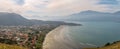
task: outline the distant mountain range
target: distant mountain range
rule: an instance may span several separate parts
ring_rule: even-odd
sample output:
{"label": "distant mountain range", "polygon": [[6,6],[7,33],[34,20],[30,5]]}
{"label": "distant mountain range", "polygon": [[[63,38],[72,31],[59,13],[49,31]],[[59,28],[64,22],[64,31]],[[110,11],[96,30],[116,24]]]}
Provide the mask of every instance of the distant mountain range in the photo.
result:
{"label": "distant mountain range", "polygon": [[12,13],[0,12],[0,25],[27,25],[31,22],[30,21],[24,18],[20,15],[15,13]]}
{"label": "distant mountain range", "polygon": [[29,20],[25,18],[18,14],[14,13],[0,12],[0,25],[36,25],[51,24],[56,24],[54,25],[62,24],[67,24],[69,23],[61,22],[62,21],[107,21],[120,22],[120,11],[113,13],[107,13],[101,12],[93,11],[87,10],[89,11],[85,11],[78,13],[67,16],[61,17],[57,19],[52,19],[54,20],[58,20],[56,21],[49,21],[35,20]]}
{"label": "distant mountain range", "polygon": [[71,21],[111,21],[120,22],[120,11],[113,13],[107,13],[94,11],[87,10],[89,11],[85,11],[78,13],[67,16],[64,17],[66,18],[62,18],[58,20]]}
{"label": "distant mountain range", "polygon": [[0,25],[10,26],[8,25],[12,26],[10,25],[14,26],[19,25],[47,25],[45,24],[54,25],[80,25],[78,24],[71,23],[67,23],[60,21],[49,21],[35,20],[30,20],[25,18],[18,14],[14,13],[0,12]]}

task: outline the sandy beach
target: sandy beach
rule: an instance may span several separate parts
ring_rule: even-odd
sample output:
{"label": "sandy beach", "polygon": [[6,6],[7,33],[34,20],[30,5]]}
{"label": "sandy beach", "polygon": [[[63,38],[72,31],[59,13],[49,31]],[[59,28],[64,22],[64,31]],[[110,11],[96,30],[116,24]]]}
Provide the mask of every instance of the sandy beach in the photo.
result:
{"label": "sandy beach", "polygon": [[81,49],[80,46],[79,46],[75,44],[67,33],[65,33],[61,32],[63,31],[68,28],[64,26],[60,26],[58,27],[47,34],[47,35],[43,44],[43,49]]}

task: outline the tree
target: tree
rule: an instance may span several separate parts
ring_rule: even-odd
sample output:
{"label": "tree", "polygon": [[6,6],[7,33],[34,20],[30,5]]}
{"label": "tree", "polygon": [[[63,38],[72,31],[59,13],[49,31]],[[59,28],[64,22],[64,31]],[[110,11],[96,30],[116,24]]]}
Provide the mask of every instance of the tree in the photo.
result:
{"label": "tree", "polygon": [[111,44],[109,42],[105,44],[105,46],[109,46]]}

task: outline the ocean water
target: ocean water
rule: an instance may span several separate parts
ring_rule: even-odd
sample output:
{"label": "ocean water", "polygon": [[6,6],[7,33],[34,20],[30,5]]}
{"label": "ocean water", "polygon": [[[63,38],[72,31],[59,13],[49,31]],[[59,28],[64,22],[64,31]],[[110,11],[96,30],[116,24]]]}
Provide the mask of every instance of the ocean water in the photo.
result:
{"label": "ocean water", "polygon": [[82,26],[65,26],[68,28],[62,32],[67,33],[74,42],[83,46],[87,46],[86,45],[91,47],[91,46],[95,47],[99,46],[103,46],[105,44],[109,42],[112,42],[120,40],[120,23],[114,22],[76,22],[82,24]]}

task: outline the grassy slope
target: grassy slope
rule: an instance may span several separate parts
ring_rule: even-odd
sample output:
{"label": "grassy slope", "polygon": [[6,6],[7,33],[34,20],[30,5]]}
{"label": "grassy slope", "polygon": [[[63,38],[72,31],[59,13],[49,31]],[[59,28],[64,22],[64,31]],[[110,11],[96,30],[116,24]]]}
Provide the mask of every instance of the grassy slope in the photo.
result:
{"label": "grassy slope", "polygon": [[120,49],[120,42],[118,42],[116,43],[105,47],[97,48],[83,48],[86,49]]}
{"label": "grassy slope", "polygon": [[13,45],[1,44],[0,42],[0,49],[28,49],[23,47],[19,46]]}

